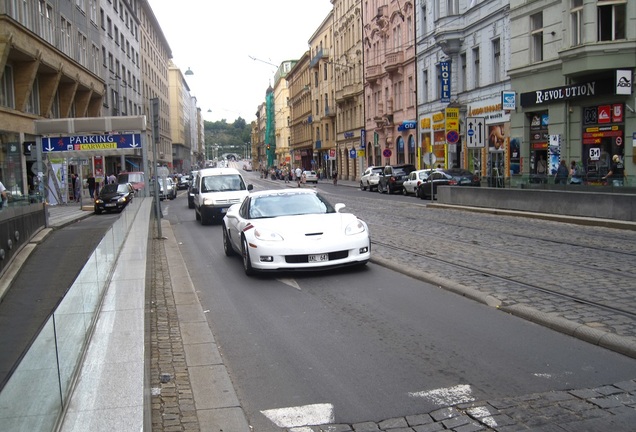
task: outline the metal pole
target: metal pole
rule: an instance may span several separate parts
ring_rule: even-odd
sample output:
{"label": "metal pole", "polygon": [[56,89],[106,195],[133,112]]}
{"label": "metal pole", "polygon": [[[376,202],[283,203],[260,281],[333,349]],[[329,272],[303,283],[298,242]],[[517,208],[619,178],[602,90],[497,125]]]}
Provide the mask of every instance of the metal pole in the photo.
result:
{"label": "metal pole", "polygon": [[156,216],[158,232],[158,238],[163,238],[161,224],[161,211],[159,195],[159,179],[157,173],[157,156],[158,158],[157,146],[159,139],[158,127],[159,127],[159,98],[152,98],[151,101],[153,125],[152,129],[153,133],[153,139],[154,143],[153,148],[153,165],[152,173],[155,177],[154,186],[154,194]]}

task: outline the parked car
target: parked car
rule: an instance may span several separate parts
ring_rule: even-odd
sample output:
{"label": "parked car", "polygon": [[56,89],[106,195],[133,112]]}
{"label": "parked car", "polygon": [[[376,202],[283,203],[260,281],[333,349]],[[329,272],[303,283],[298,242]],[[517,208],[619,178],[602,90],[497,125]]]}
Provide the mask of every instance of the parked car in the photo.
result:
{"label": "parked car", "polygon": [[402,164],[400,165],[391,165],[385,166],[382,172],[379,176],[378,186],[377,189],[379,193],[383,193],[387,192],[390,194],[397,192],[402,192],[403,187],[403,183],[411,172],[415,170],[415,166],[411,164]]}
{"label": "parked car", "polygon": [[318,177],[316,171],[306,170],[302,172],[305,177],[305,182],[308,183],[312,183],[317,184],[318,182]]}
{"label": "parked car", "polygon": [[136,172],[122,172],[118,174],[117,181],[120,184],[130,183],[133,187],[136,193],[137,192],[145,187],[145,173],[141,171]]}
{"label": "parked car", "polygon": [[[177,194],[176,187],[172,178],[170,177],[165,177],[165,185],[164,182],[164,177],[159,177],[158,187],[159,191],[159,199],[161,200],[168,199],[172,200],[176,198]],[[155,192],[154,179],[152,179],[150,183],[151,190],[150,191],[153,196]]]}
{"label": "parked car", "polygon": [[428,169],[422,170],[412,171],[404,182],[403,185],[403,192],[405,196],[411,194],[416,195],[419,186],[430,174],[434,170]]}
{"label": "parked car", "polygon": [[332,206],[325,198],[313,189],[277,189],[250,193],[242,203],[231,206],[223,219],[223,245],[225,254],[229,256],[238,254],[242,258],[245,274],[251,275],[258,271],[302,270],[323,269],[352,265],[364,265],[370,260],[370,239],[367,224],[352,214],[340,212],[345,206],[340,203]]}
{"label": "parked car", "polygon": [[134,187],[129,183],[121,183],[119,184],[106,184],[101,188],[97,197],[94,202],[94,210],[95,214],[100,214],[103,212],[117,211],[121,212],[133,199],[135,192]]}
{"label": "parked car", "polygon": [[453,169],[439,169],[432,173],[426,180],[422,182],[418,188],[417,196],[423,199],[434,198],[437,193],[437,188],[440,186],[450,185],[451,186],[480,186],[480,177],[476,174],[464,169],[455,168]]}
{"label": "parked car", "polygon": [[177,189],[180,190],[188,189],[189,188],[190,180],[190,176],[188,175],[183,175],[179,177],[178,178],[177,185]]}
{"label": "parked car", "polygon": [[376,189],[379,181],[379,176],[382,172],[384,168],[377,166],[369,166],[365,171],[361,177],[360,182],[360,187],[362,191],[366,190],[373,191],[371,190]]}
{"label": "parked car", "polygon": [[194,209],[194,194],[192,191],[193,185],[198,172],[199,171],[195,170],[191,172],[190,179],[191,177],[190,183],[188,189],[188,208],[193,209]]}
{"label": "parked car", "polygon": [[253,185],[246,183],[242,175],[237,169],[231,168],[207,168],[198,171],[192,190],[194,197],[195,217],[202,225],[206,225],[216,220],[222,220],[228,208],[234,204],[241,203],[253,188]]}

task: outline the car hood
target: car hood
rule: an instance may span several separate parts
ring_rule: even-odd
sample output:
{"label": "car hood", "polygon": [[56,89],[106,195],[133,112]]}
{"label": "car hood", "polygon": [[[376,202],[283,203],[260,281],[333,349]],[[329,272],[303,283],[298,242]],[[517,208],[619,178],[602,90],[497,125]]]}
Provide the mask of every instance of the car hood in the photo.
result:
{"label": "car hood", "polygon": [[325,214],[285,216],[270,218],[256,219],[251,221],[255,228],[274,231],[282,235],[287,240],[295,239],[318,240],[325,237],[342,235],[347,225],[352,222],[357,220],[356,216],[350,213],[331,213]]}
{"label": "car hood", "polygon": [[109,201],[116,200],[125,195],[121,193],[109,193],[105,194],[100,194],[98,198],[104,201]]}

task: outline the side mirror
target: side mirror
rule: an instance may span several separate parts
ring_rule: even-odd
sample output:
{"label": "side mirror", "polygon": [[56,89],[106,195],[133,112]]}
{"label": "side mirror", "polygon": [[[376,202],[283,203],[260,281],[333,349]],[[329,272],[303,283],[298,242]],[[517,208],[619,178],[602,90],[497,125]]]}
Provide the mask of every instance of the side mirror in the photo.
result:
{"label": "side mirror", "polygon": [[191,191],[193,194],[197,194],[199,193],[198,188],[194,187],[193,188],[192,186]]}
{"label": "side mirror", "polygon": [[252,184],[248,184],[247,186],[247,190],[250,191],[254,189]]}
{"label": "side mirror", "polygon": [[336,212],[341,212],[339,211],[343,209],[347,206],[343,203],[336,203],[334,207]]}

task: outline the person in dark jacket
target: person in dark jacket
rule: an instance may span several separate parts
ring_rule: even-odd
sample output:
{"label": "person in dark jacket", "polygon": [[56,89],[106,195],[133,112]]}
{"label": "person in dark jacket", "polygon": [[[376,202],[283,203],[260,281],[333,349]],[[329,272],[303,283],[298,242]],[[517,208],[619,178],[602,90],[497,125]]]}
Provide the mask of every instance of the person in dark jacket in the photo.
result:
{"label": "person in dark jacket", "polygon": [[561,184],[565,185],[567,183],[567,179],[569,175],[569,171],[566,165],[565,159],[564,161],[563,158],[560,162],[555,175],[555,184]]}

